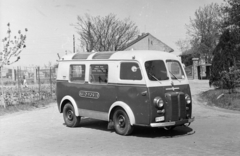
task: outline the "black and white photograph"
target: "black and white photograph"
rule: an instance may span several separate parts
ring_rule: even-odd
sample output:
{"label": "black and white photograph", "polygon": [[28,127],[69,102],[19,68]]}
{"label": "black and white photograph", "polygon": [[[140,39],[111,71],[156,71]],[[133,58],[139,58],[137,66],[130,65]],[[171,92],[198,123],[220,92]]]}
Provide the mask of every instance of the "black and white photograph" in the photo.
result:
{"label": "black and white photograph", "polygon": [[240,0],[0,0],[0,156],[163,156],[240,156]]}

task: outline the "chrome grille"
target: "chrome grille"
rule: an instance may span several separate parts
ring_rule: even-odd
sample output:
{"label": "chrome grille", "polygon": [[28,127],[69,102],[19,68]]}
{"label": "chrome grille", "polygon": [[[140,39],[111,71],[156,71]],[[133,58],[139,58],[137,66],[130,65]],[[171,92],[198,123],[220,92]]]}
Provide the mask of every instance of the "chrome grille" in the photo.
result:
{"label": "chrome grille", "polygon": [[181,93],[178,95],[179,99],[179,115],[180,119],[185,119],[186,117],[186,106],[185,95],[182,93]]}
{"label": "chrome grille", "polygon": [[165,94],[166,99],[165,110],[166,110],[165,117],[165,121],[176,121],[187,118],[186,117],[186,106],[185,97],[184,93],[180,92],[170,92]]}

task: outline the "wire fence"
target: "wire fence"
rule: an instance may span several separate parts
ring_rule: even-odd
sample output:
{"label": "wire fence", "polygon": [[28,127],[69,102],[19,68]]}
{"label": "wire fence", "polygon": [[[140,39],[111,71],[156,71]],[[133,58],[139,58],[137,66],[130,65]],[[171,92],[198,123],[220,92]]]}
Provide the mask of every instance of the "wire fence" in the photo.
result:
{"label": "wire fence", "polygon": [[[9,70],[9,72],[5,73],[5,74],[2,79],[3,85],[0,89],[0,96],[1,102],[0,100],[0,105],[7,106],[19,104],[34,103],[37,101],[45,99],[55,98],[56,74],[56,68],[52,68],[28,67],[17,67],[17,68]],[[4,103],[3,101],[4,98]]]}

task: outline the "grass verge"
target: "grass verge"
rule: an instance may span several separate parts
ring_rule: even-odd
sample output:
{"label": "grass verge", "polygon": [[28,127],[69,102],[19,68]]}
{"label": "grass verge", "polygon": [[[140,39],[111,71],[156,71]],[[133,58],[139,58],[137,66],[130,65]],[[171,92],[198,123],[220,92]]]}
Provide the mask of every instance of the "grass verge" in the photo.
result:
{"label": "grass verge", "polygon": [[200,94],[200,96],[208,105],[213,106],[214,106],[226,109],[235,110],[240,111],[240,92],[238,91],[239,92],[229,94],[228,90],[220,89],[217,89],[213,90],[209,90]]}
{"label": "grass verge", "polygon": [[55,99],[52,98],[48,99],[47,99],[36,101],[32,103],[28,103],[24,104],[26,103],[14,105],[7,106],[5,109],[3,106],[0,106],[0,116],[2,116],[8,114],[17,112],[22,111],[32,110],[38,108],[44,107],[50,104],[51,103],[56,101]]}

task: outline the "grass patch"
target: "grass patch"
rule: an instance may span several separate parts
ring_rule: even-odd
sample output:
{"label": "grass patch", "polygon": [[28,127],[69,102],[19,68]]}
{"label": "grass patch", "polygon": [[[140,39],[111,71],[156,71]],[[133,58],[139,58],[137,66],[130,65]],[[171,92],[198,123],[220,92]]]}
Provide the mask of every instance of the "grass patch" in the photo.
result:
{"label": "grass patch", "polygon": [[25,103],[13,105],[8,106],[5,108],[2,106],[0,106],[0,116],[21,111],[25,111],[32,110],[38,108],[44,107],[50,104],[51,103],[56,101],[56,100],[52,98],[48,98],[50,99],[39,100],[32,103]]}
{"label": "grass patch", "polygon": [[214,106],[226,109],[235,110],[240,111],[240,93],[238,89],[235,93],[229,93],[228,90],[222,89],[216,89],[214,90],[209,90],[200,94],[200,96],[203,100],[207,102],[208,105]]}

